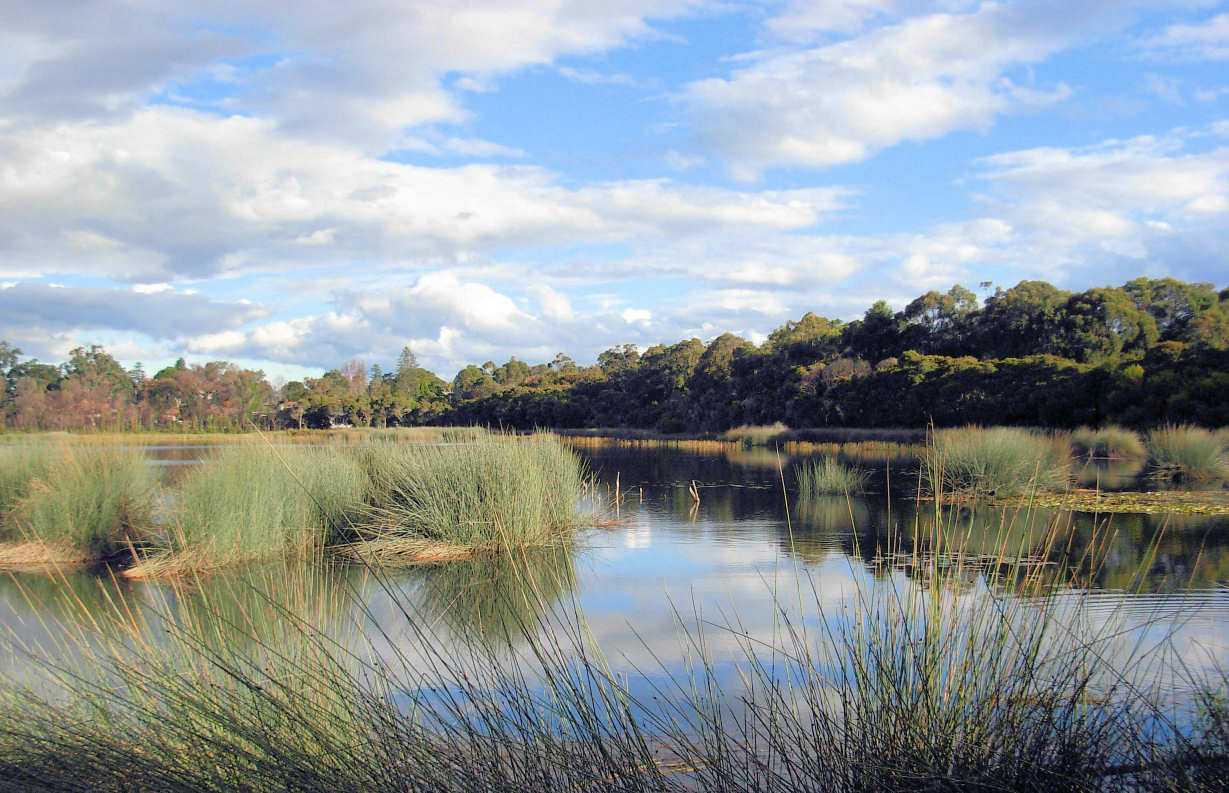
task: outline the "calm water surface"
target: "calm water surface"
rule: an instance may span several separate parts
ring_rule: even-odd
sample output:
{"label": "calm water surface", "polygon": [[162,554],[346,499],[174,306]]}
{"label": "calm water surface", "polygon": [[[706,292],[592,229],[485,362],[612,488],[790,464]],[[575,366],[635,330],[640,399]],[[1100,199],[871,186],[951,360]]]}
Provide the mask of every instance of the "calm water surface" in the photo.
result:
{"label": "calm water surface", "polygon": [[[118,591],[130,605],[170,600],[176,614],[201,620],[227,619],[215,632],[218,641],[250,642],[244,631],[228,632],[227,623],[261,630],[260,619],[270,611],[260,590],[292,590],[311,622],[341,636],[365,635],[376,652],[415,658],[423,626],[445,644],[497,643],[517,653],[515,636],[509,645],[506,625],[532,623],[546,610],[557,616],[581,609],[588,630],[617,673],[643,677],[645,686],[686,668],[680,624],[703,633],[719,672],[731,675],[744,643],[779,644],[780,606],[802,623],[815,625],[817,602],[829,618],[857,608],[854,586],[908,588],[920,585],[908,559],[909,543],[936,523],[934,505],[915,503],[906,497],[916,483],[904,462],[878,470],[867,498],[799,500],[793,490],[789,459],[780,461],[787,480],[784,493],[776,454],[760,450],[712,457],[671,450],[611,450],[582,453],[599,484],[583,503],[590,509],[600,502],[616,523],[584,531],[575,550],[532,553],[514,562],[495,560],[385,571],[376,579],[356,565],[307,569],[282,563],[215,576],[186,591],[155,583],[129,583],[82,574],[59,580],[30,575],[0,577],[0,623],[19,644],[63,658],[76,652],[59,625],[80,601],[99,609],[111,608]],[[1102,560],[1086,589],[1054,594],[1081,607],[1077,631],[1116,628],[1121,653],[1162,640],[1192,668],[1220,672],[1229,663],[1229,518],[1215,517],[1069,514],[966,508],[941,515],[942,524],[968,534],[972,550],[994,555],[996,538],[1006,531],[1012,550],[1040,561],[1079,563],[1095,539]],[[205,453],[201,448],[154,447],[150,457],[175,475]],[[22,652],[0,652],[0,674],[21,681],[34,673]],[[1069,528],[1070,543],[1046,553],[1034,539],[1054,520]],[[890,555],[883,545],[889,536],[905,537],[904,554]],[[984,596],[974,569],[962,598]],[[616,513],[611,507],[616,480],[622,497]],[[696,504],[688,489],[694,481],[701,500]],[[889,480],[899,492],[886,494]]]}

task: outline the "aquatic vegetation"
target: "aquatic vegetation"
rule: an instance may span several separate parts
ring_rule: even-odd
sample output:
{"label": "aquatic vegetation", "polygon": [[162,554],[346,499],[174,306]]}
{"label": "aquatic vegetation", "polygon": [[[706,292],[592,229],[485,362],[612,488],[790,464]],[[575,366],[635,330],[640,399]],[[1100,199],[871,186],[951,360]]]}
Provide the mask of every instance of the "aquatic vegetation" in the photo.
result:
{"label": "aquatic vegetation", "polygon": [[934,430],[923,463],[925,480],[935,493],[951,493],[963,496],[1013,496],[1028,492],[1046,492],[1066,488],[1070,478],[1070,462],[1066,441],[1020,428],[1004,427],[970,427]]}
{"label": "aquatic vegetation", "polygon": [[1096,430],[1085,426],[1073,431],[1071,437],[1072,450],[1077,456],[1096,458],[1120,458],[1143,457],[1147,455],[1147,448],[1137,433],[1117,425],[1108,425]]}
{"label": "aquatic vegetation", "polygon": [[1152,431],[1148,436],[1149,465],[1156,474],[1188,481],[1196,481],[1229,478],[1229,446],[1221,436],[1202,428],[1190,425],[1169,425]]}
{"label": "aquatic vegetation", "polygon": [[243,562],[305,553],[338,538],[358,515],[366,483],[359,463],[339,449],[294,447],[279,449],[265,445],[239,444],[223,448],[204,464],[195,467],[168,496],[168,511],[141,562],[125,573],[131,577],[177,573],[207,569]]}
{"label": "aquatic vegetation", "polygon": [[0,448],[0,538],[6,543],[0,551],[0,565],[35,565],[48,562],[89,562],[108,558],[143,542],[152,522],[155,477],[139,449],[113,446],[85,447],[64,443],[10,445]]}
{"label": "aquatic vegetation", "polygon": [[794,471],[800,495],[809,496],[861,493],[870,477],[869,471],[842,463],[834,457],[826,456],[818,460],[812,460],[795,467]]}
{"label": "aquatic vegetation", "polygon": [[[692,663],[631,678],[613,671],[579,613],[561,614],[519,634],[527,649],[508,657],[509,644],[477,642],[461,647],[439,637],[386,580],[371,579],[401,611],[409,650],[388,651],[385,632],[331,638],[292,578],[227,600],[212,613],[203,599],[181,620],[177,603],[187,590],[140,609],[119,592],[105,607],[94,602],[61,628],[62,641],[85,652],[77,663],[53,651],[29,655],[55,686],[50,692],[5,680],[0,689],[0,781],[14,791],[508,790],[735,791],[1075,790],[1080,791],[1221,790],[1229,764],[1224,678],[1147,677],[1159,653],[1120,636],[1124,617],[1085,610],[1085,599],[1052,594],[1082,581],[1079,569],[1022,562],[1009,532],[993,547],[964,548],[959,531],[919,530],[909,545],[888,543],[885,556],[909,556],[911,575],[888,582],[854,575],[851,593],[835,607],[821,597],[818,582],[795,593],[765,589],[780,616],[771,634],[749,636],[733,614],[727,623],[676,612],[682,649]],[[736,637],[735,674],[725,673],[709,642],[717,634]],[[366,595],[346,586],[326,594],[371,622]],[[1195,705],[1180,713],[1171,708],[1172,685],[1194,693]],[[211,636],[223,624],[245,638],[220,645]],[[1061,525],[1050,538],[1036,538],[1042,549],[1061,545]]]}
{"label": "aquatic vegetation", "polygon": [[363,524],[356,527],[352,551],[365,558],[402,558],[408,561],[437,561],[516,548],[554,544],[569,536],[579,522],[576,501],[581,489],[582,471],[579,460],[559,439],[548,434],[517,438],[496,436],[468,444],[437,446],[381,446],[363,450],[361,458],[370,482]]}

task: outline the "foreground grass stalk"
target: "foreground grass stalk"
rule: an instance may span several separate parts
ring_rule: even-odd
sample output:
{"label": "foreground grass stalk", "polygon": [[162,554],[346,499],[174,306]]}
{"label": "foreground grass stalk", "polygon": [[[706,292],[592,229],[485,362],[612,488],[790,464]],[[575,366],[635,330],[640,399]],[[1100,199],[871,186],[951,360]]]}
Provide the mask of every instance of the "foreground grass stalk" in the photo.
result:
{"label": "foreground grass stalk", "polygon": [[[1164,642],[1154,649],[1135,642],[1120,616],[1089,612],[1071,591],[1097,570],[1107,546],[1091,542],[1091,556],[1063,565],[1064,525],[1027,537],[1005,524],[997,537],[971,542],[971,526],[944,517],[888,538],[870,569],[853,570],[848,589],[835,599],[813,578],[790,598],[774,598],[775,626],[769,636],[754,635],[738,619],[676,614],[682,666],[666,659],[634,680],[612,672],[576,604],[549,610],[541,602],[561,594],[511,558],[501,577],[525,576],[520,596],[533,608],[508,610],[486,641],[457,646],[435,629],[438,615],[416,611],[394,583],[376,572],[360,587],[323,573],[277,574],[269,583],[237,583],[234,589],[208,598],[186,585],[155,590],[143,601],[121,589],[104,601],[77,601],[80,612],[60,624],[59,648],[13,647],[47,675],[48,687],[0,684],[0,786],[9,791],[189,791],[601,791],[1220,790],[1229,768],[1224,679],[1185,678],[1181,665],[1161,666]],[[737,639],[733,659],[720,659],[711,639],[720,634]],[[1174,686],[1197,693],[1196,707],[1175,707]],[[398,618],[371,613],[373,590]],[[336,622],[366,626],[339,636]]]}

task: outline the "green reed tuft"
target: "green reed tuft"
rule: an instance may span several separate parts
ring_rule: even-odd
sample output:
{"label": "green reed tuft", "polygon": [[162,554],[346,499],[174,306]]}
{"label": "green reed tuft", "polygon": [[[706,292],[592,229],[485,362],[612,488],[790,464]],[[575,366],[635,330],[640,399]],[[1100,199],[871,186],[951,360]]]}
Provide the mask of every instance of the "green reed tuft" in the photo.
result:
{"label": "green reed tuft", "polygon": [[1200,481],[1229,478],[1229,445],[1222,436],[1202,428],[1190,425],[1168,425],[1152,431],[1148,436],[1149,465],[1156,474],[1188,481]]}
{"label": "green reed tuft", "polygon": [[37,443],[0,447],[0,537],[10,542],[27,542],[27,551],[34,553],[39,545],[58,556],[74,556],[77,561],[100,560],[123,550],[131,543],[141,543],[151,524],[155,476],[139,449],[115,446],[90,447],[63,443]]}
{"label": "green reed tuft", "polygon": [[818,460],[808,461],[794,468],[800,497],[862,493],[871,473],[865,469],[847,465],[830,456],[826,456]]}
{"label": "green reed tuft", "polygon": [[578,522],[576,503],[583,475],[577,456],[553,435],[515,437],[494,436],[466,444],[435,446],[389,446],[364,450],[360,456],[370,481],[364,524],[357,529],[357,551],[364,556],[411,556],[443,558],[467,553],[553,544],[570,535]]}
{"label": "green reed tuft", "polygon": [[790,433],[789,427],[780,422],[769,425],[744,425],[730,429],[724,432],[721,437],[725,440],[738,442],[746,446],[769,445],[775,440],[782,439]]}
{"label": "green reed tuft", "polygon": [[1066,440],[1019,428],[970,426],[968,427],[934,430],[922,464],[925,479],[935,493],[944,492],[965,496],[1012,496],[1027,492],[1063,490],[1070,481],[1070,461]]}
{"label": "green reed tuft", "polygon": [[250,444],[225,447],[188,473],[168,496],[169,511],[138,574],[149,574],[167,566],[182,570],[201,569],[304,552],[322,547],[347,531],[361,508],[365,482],[360,465],[342,450],[330,448],[274,447]]}

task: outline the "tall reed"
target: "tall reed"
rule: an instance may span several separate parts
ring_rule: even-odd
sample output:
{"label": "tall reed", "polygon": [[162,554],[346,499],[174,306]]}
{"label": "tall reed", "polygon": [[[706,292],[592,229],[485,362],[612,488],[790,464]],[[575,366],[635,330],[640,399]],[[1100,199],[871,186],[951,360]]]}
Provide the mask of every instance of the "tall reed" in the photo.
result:
{"label": "tall reed", "polygon": [[1093,458],[1133,458],[1146,456],[1147,448],[1137,433],[1117,425],[1108,425],[1096,430],[1083,426],[1074,431],[1071,436],[1072,451],[1078,456]]}
{"label": "tall reed", "polygon": [[144,560],[127,574],[133,576],[207,569],[242,562],[298,554],[323,546],[342,535],[359,514],[366,482],[359,464],[342,450],[330,448],[277,448],[249,443],[224,447],[185,476],[167,498],[168,510]]}
{"label": "tall reed", "polygon": [[969,427],[940,429],[933,432],[923,463],[923,474],[934,492],[946,492],[975,497],[991,495],[1012,496],[1027,492],[1060,490],[1067,486],[1070,479],[1070,462],[1066,443],[1058,439],[1024,429],[1008,427]]}
{"label": "tall reed", "polygon": [[116,446],[86,446],[68,443],[38,443],[0,448],[0,538],[10,543],[0,554],[0,563],[36,564],[42,561],[93,561],[110,557],[135,543],[142,543],[152,524],[155,476],[139,449]]}
{"label": "tall reed", "polygon": [[376,447],[361,454],[370,482],[365,524],[357,530],[356,552],[368,557],[402,557],[415,560],[442,559],[485,551],[554,544],[571,533],[578,523],[577,503],[583,471],[577,457],[556,436],[543,434],[518,438],[495,436],[467,444],[427,447],[406,446]]}
{"label": "tall reed", "polygon": [[865,487],[870,475],[865,469],[844,464],[834,457],[826,456],[818,460],[808,461],[794,468],[795,475],[800,496],[817,496],[861,493]]}
{"label": "tall reed", "polygon": [[1188,481],[1200,481],[1229,478],[1229,446],[1223,437],[1202,428],[1190,425],[1168,425],[1151,431],[1148,436],[1149,464],[1155,473]]}
{"label": "tall reed", "polygon": [[744,425],[730,429],[722,434],[723,439],[737,442],[747,446],[768,445],[776,439],[781,438],[789,433],[789,428],[780,421],[770,425]]}
{"label": "tall reed", "polygon": [[[63,628],[61,641],[83,654],[79,665],[60,652],[29,654],[56,686],[51,692],[0,683],[0,783],[14,791],[374,791],[812,791],[1021,790],[1052,791],[1220,790],[1229,765],[1224,680],[1149,679],[1156,655],[1120,636],[1124,623],[1055,591],[1081,581],[1079,568],[1019,565],[1018,540],[1007,534],[993,553],[963,553],[960,525],[936,525],[896,549],[911,556],[909,576],[850,578],[851,591],[834,605],[804,579],[796,591],[765,590],[780,614],[771,635],[750,635],[734,614],[725,622],[678,613],[679,639],[690,666],[650,670],[633,680],[612,671],[580,613],[562,613],[539,630],[522,627],[527,650],[505,657],[497,645],[443,641],[389,581],[376,578],[402,622],[342,641],[325,632],[282,582],[238,598],[214,617],[207,609],[180,620],[175,599],[141,608],[118,597]],[[328,594],[375,628],[368,592],[344,588]],[[1196,684],[1200,705],[1182,717],[1168,703],[1173,683]],[[724,674],[710,642],[715,632],[736,638],[735,675]],[[1061,530],[1026,541],[1044,553],[1062,548]],[[223,624],[246,639],[218,645],[209,636]],[[390,645],[390,630],[404,631],[406,642]]]}

